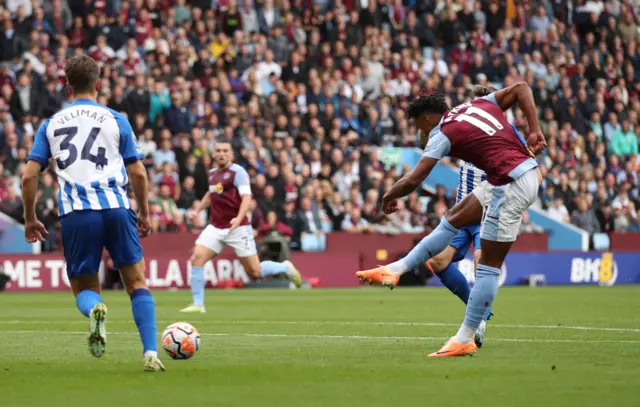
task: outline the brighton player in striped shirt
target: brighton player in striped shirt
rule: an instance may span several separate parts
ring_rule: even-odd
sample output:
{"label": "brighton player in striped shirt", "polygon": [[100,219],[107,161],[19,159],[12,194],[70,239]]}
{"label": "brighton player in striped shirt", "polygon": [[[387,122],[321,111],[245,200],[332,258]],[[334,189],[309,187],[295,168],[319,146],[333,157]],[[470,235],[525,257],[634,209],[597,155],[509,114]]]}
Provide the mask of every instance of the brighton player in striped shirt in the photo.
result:
{"label": "brighton player in striped shirt", "polygon": [[[133,316],[143,344],[144,370],[151,372],[162,371],[164,367],[157,355],[156,321],[154,300],[147,286],[144,273],[145,267],[139,236],[145,237],[150,231],[147,177],[130,123],[123,115],[95,102],[99,85],[99,68],[94,60],[86,56],[79,56],[69,59],[64,68],[73,102],[44,122],[37,131],[22,180],[26,240],[30,242],[43,241],[47,232],[43,224],[36,219],[35,206],[39,172],[47,168],[52,157],[59,185],[58,204],[67,272],[78,310],[91,321],[88,342],[90,353],[97,358],[105,353],[107,306],[102,302],[98,272],[104,247],[108,250],[116,266],[120,271],[125,288],[130,297]],[[130,180],[138,205],[138,215],[133,211],[127,195]]]}

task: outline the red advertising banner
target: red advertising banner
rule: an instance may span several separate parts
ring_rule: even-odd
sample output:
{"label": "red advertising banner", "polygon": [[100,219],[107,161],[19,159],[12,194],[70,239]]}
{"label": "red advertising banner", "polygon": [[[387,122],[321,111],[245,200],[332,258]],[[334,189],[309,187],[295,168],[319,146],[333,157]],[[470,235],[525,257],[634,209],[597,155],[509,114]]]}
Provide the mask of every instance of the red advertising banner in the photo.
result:
{"label": "red advertising banner", "polygon": [[[45,291],[68,290],[70,286],[66,273],[66,265],[63,256],[59,254],[27,255],[0,255],[0,264],[11,279],[6,288],[7,291]],[[351,287],[358,286],[359,282],[354,276],[354,272],[358,270],[359,260],[357,255],[328,255],[324,253],[293,253],[292,261],[299,269],[305,279],[313,278],[318,279],[318,287]],[[191,270],[187,254],[180,256],[174,256],[170,254],[146,255],[146,274],[148,285],[153,289],[188,288]],[[241,264],[235,257],[220,255],[205,265],[204,274],[208,287],[220,287],[239,286],[250,281]],[[101,268],[100,275],[104,278],[104,272]]]}

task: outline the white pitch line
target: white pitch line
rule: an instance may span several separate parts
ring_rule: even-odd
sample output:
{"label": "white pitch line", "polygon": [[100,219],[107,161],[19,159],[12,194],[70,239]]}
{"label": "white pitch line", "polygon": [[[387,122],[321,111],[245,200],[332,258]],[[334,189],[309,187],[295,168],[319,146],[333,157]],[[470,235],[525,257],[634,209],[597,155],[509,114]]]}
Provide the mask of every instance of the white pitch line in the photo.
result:
{"label": "white pitch line", "polygon": [[[412,322],[374,321],[274,321],[270,320],[266,321],[218,320],[205,320],[201,321],[206,324],[231,325],[317,325],[354,326],[412,326],[457,327],[461,324],[432,322]],[[489,325],[493,328],[524,329],[549,329],[572,330],[614,332],[623,332],[640,333],[640,329],[628,328],[557,325],[538,325],[516,324],[496,324],[490,323]],[[86,324],[86,320],[78,319],[76,320],[53,320],[49,321],[27,320],[14,320],[0,321],[0,325],[5,325],[29,323],[50,325],[67,324]],[[170,320],[158,320],[157,323],[169,323],[176,322]],[[120,322],[130,322],[124,320]]]}
{"label": "white pitch line", "polygon": [[[252,333],[200,333],[201,336],[216,337],[237,337],[290,338],[327,339],[345,339],[376,340],[437,341],[444,341],[449,339],[449,337],[431,337],[391,336],[373,336],[351,335],[325,335],[303,334],[274,334]],[[550,339],[502,338],[491,338],[491,341],[502,342],[552,343],[587,343],[592,344],[615,343],[640,344],[640,340],[572,340]],[[19,330],[17,331],[0,331],[1,333],[18,334],[57,334],[86,335],[88,332],[80,331],[51,331]],[[135,335],[135,332],[108,332],[109,335]]]}

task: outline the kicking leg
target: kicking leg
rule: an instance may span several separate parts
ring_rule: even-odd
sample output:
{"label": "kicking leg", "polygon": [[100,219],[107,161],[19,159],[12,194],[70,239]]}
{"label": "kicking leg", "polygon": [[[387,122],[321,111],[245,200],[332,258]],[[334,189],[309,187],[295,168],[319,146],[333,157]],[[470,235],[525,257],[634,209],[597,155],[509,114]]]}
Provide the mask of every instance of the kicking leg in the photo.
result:
{"label": "kicking leg", "polygon": [[357,277],[372,284],[386,286],[393,289],[397,284],[400,275],[424,263],[430,258],[438,254],[448,247],[452,240],[463,226],[480,223],[483,211],[483,206],[474,194],[470,194],[448,211],[435,230],[427,236],[403,258],[393,263],[375,269],[356,272]]}

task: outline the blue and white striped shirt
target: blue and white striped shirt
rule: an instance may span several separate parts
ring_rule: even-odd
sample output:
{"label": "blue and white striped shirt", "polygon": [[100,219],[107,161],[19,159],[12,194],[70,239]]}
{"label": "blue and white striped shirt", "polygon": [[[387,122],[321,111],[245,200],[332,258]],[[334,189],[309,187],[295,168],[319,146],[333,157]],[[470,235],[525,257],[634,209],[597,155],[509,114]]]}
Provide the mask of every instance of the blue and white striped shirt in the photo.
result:
{"label": "blue and white striped shirt", "polygon": [[123,115],[91,100],[78,99],[54,115],[42,124],[35,135],[33,147],[27,159],[40,163],[43,168],[47,167],[49,158],[53,158],[60,188],[58,194],[59,216],[63,216],[73,211],[114,209],[115,208],[131,208],[127,193],[128,178],[125,166],[143,158],[142,154],[138,151],[132,127]]}
{"label": "blue and white striped shirt", "polygon": [[486,180],[487,176],[485,172],[470,163],[462,161],[459,171],[459,178],[458,189],[456,199],[456,203],[462,200],[478,186],[481,182]]}

